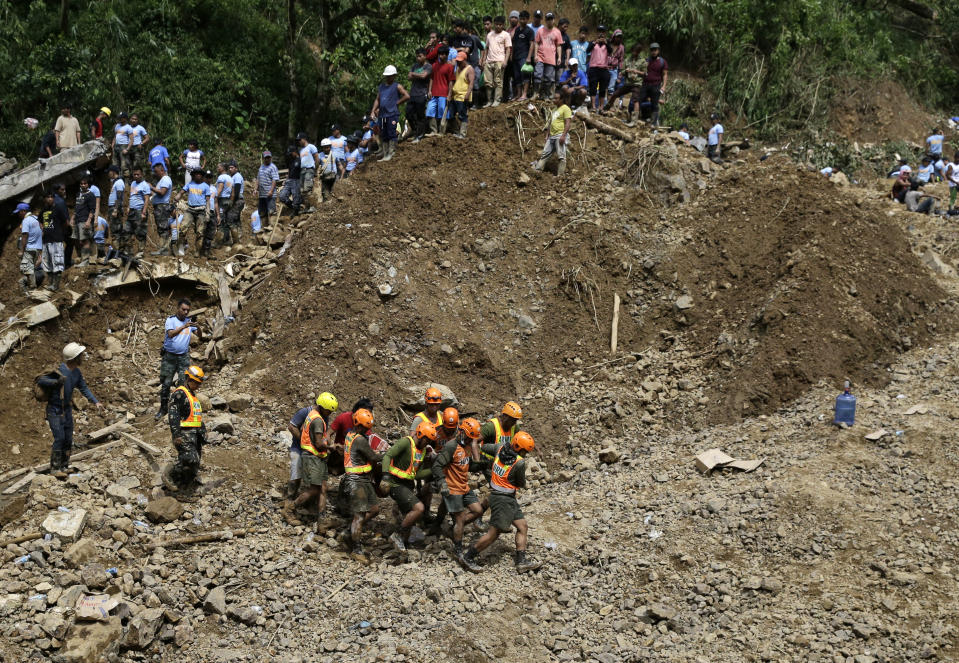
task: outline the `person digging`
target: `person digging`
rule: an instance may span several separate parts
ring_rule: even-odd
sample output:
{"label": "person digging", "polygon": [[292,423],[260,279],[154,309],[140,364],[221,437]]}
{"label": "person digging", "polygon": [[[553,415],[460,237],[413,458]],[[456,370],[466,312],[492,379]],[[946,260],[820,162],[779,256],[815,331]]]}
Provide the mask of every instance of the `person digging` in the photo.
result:
{"label": "person digging", "polygon": [[318,507],[316,529],[318,530],[326,507],[327,491],[326,481],[329,473],[327,462],[330,450],[329,429],[329,418],[339,405],[336,398],[331,392],[323,392],[317,398],[314,406],[307,416],[301,429],[301,466],[300,470],[301,484],[307,488],[294,500],[285,502],[282,514],[285,521],[291,525],[301,524],[295,513],[294,509],[316,498]]}
{"label": "person digging", "polygon": [[164,468],[161,477],[164,485],[170,492],[178,492],[194,486],[197,482],[202,452],[202,447],[206,440],[206,429],[203,421],[202,406],[196,394],[205,378],[203,370],[198,366],[192,365],[184,373],[186,381],[173,391],[168,410],[168,418],[172,439],[172,443],[177,452],[177,460]]}
{"label": "person digging", "polygon": [[[515,564],[517,572],[521,573],[536,570],[541,564],[527,560],[527,522],[516,498],[517,491],[526,486],[526,471],[525,456],[534,450],[534,441],[531,435],[523,430],[514,435],[510,444],[502,444],[495,448],[490,485],[491,492],[489,497],[490,511],[490,526],[487,532],[472,544],[460,560],[463,566],[474,573],[483,569],[477,563],[477,555],[496,541],[501,534],[515,527]],[[483,451],[490,453],[494,451],[489,445],[483,445]]]}

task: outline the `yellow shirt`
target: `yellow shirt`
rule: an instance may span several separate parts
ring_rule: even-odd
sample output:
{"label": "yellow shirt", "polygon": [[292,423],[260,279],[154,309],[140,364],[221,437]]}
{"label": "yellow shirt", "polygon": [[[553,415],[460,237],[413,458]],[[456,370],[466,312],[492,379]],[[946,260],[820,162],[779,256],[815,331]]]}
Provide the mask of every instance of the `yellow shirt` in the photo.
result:
{"label": "yellow shirt", "polygon": [[572,112],[568,105],[564,104],[552,111],[550,126],[550,136],[557,136],[562,134],[565,130],[565,120],[572,117]]}
{"label": "yellow shirt", "polygon": [[467,80],[468,72],[471,68],[469,65],[463,67],[459,73],[457,74],[455,82],[452,88],[452,99],[455,101],[465,101],[470,91],[469,81]]}

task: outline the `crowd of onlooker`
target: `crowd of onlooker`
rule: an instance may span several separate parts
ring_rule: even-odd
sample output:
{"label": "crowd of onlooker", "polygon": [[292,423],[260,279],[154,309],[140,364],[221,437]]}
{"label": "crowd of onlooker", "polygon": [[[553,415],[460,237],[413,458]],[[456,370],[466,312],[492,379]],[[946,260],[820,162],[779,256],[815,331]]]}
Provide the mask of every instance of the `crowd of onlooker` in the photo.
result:
{"label": "crowd of onlooker", "polygon": [[[600,114],[618,113],[628,127],[641,120],[657,127],[670,73],[657,42],[645,48],[637,41],[627,48],[623,31],[584,27],[570,35],[570,20],[538,11],[511,11],[508,17],[484,17],[481,33],[462,19],[454,21],[450,33],[432,32],[403,75],[392,65],[385,68],[371,108],[355,131],[345,133],[337,124],[317,142],[302,131],[275,162],[271,151],[263,151],[254,186],[257,203],[249,218],[254,240],[260,243],[279,202],[297,215],[310,203],[330,201],[335,182],[346,179],[372,158],[391,161],[401,140],[417,141],[445,134],[466,139],[471,110],[539,99],[552,102],[543,152],[532,167],[542,170],[553,155],[558,159],[557,175],[565,173],[567,138],[575,109],[583,107]],[[73,264],[125,255],[134,259],[146,249],[149,224],[154,224],[160,242],[153,254],[186,256],[189,234],[198,255],[207,255],[216,244],[232,246],[241,239],[241,213],[246,203],[247,183],[235,160],[211,164],[198,142],[192,139],[173,160],[163,140],[153,137],[136,113],[116,113],[104,105],[85,129],[89,137],[107,142],[111,159],[105,201],[92,174],[83,176],[71,210],[62,184],[35,201],[16,207],[22,220],[21,267],[25,289],[42,283],[56,290],[62,271]],[[44,160],[82,143],[84,130],[67,105],[42,139],[39,157]],[[708,156],[719,162],[724,129],[715,113],[706,139]],[[183,172],[183,186],[173,184],[174,169]],[[685,123],[678,130],[687,142],[690,137]],[[283,179],[277,162],[287,170]]]}
{"label": "crowd of onlooker", "polygon": [[[959,151],[954,152],[951,160],[944,151],[946,140],[943,131],[937,127],[925,140],[926,152],[914,170],[907,159],[901,159],[898,165],[887,174],[893,181],[890,197],[903,205],[910,211],[927,214],[936,213],[947,215],[955,215],[959,213],[956,209],[956,200],[959,193]],[[947,182],[949,193],[949,203],[947,207],[934,195],[925,190],[925,186],[943,181]]]}

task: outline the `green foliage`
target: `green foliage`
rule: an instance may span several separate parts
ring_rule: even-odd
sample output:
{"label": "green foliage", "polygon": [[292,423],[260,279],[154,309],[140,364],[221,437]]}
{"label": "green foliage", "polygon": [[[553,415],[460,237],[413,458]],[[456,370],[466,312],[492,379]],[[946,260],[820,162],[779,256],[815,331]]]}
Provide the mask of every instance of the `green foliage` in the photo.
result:
{"label": "green foliage", "polygon": [[[838,92],[838,76],[870,78],[895,76],[928,105],[943,107],[959,101],[959,72],[956,67],[959,40],[943,28],[955,24],[959,9],[942,1],[938,21],[924,21],[892,3],[838,0],[655,0],[640,3],[630,0],[588,0],[587,9],[600,21],[625,28],[643,42],[660,41],[671,60],[701,73],[707,80],[719,110],[741,125],[752,124],[759,133],[774,136],[786,130],[808,129],[823,125],[831,97]],[[949,47],[945,58],[942,49],[944,39]]]}

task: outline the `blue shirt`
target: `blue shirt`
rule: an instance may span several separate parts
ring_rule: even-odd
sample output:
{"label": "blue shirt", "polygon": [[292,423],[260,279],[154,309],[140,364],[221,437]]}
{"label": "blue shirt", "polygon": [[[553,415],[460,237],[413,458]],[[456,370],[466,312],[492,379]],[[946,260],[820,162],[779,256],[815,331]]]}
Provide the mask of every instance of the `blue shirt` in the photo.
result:
{"label": "blue shirt", "polygon": [[278,170],[275,164],[271,163],[268,165],[262,165],[259,167],[257,180],[258,182],[258,192],[260,197],[268,197],[272,183],[279,181],[279,175]]}
{"label": "blue shirt", "polygon": [[94,234],[94,241],[98,244],[104,244],[106,231],[108,227],[108,223],[104,217],[97,217],[96,226],[96,230]]}
{"label": "blue shirt", "polygon": [[[290,424],[291,425],[296,428],[301,429],[309,413],[312,409],[312,406],[307,406],[298,410],[291,419]],[[295,435],[289,450],[299,452],[301,451],[300,442],[300,437],[296,436]]]}
{"label": "blue shirt", "polygon": [[[367,141],[371,139],[373,134],[372,130],[366,130],[362,137],[362,141]],[[360,147],[361,157],[364,157],[367,152],[369,151],[369,147]],[[364,159],[360,158],[360,163],[362,163]]]}
{"label": "blue shirt", "polygon": [[169,156],[168,150],[163,145],[159,145],[150,150],[149,159],[151,168],[157,164],[166,165],[166,160]]}
{"label": "blue shirt", "polygon": [[190,345],[191,333],[197,329],[191,326],[183,330],[173,337],[168,336],[167,332],[178,328],[185,323],[189,322],[189,318],[182,321],[175,315],[167,318],[165,322],[163,350],[178,355],[188,354]]}
{"label": "blue shirt", "polygon": [[118,201],[122,206],[124,191],[125,193],[125,184],[122,178],[117,178],[111,186],[111,190],[108,199],[108,204],[111,208],[116,205]]}
{"label": "blue shirt", "polygon": [[244,179],[240,172],[236,172],[232,177],[233,185],[234,187],[239,186],[239,192],[237,198],[238,200],[242,200],[244,197],[244,190],[245,186]]}
{"label": "blue shirt", "polygon": [[145,204],[146,196],[150,194],[150,186],[146,181],[142,181],[139,183],[133,182],[131,185],[131,189],[129,203],[130,209],[142,209]]}
{"label": "blue shirt", "polygon": [[95,185],[91,184],[89,188],[89,190],[93,193],[96,198],[100,198],[101,197],[101,193],[99,188]]}
{"label": "blue shirt", "polygon": [[230,175],[223,173],[218,176],[216,181],[218,190],[219,186],[222,182],[222,191],[217,196],[221,198],[230,198],[232,195],[233,179]]}
{"label": "blue shirt", "polygon": [[166,188],[166,194],[161,196],[160,194],[154,194],[150,201],[155,205],[160,204],[169,204],[172,191],[172,187],[173,185],[172,180],[169,176],[165,175],[157,182],[155,189],[161,189]]}
{"label": "blue shirt", "polygon": [[588,67],[587,49],[590,43],[587,39],[583,41],[575,40],[570,41],[572,51],[571,53],[571,57],[577,59],[580,70]]}
{"label": "blue shirt", "polygon": [[316,166],[314,155],[318,154],[318,149],[311,143],[309,143],[305,146],[300,148],[299,152],[301,168],[315,168]]}
{"label": "blue shirt", "polygon": [[[52,389],[47,408],[62,412],[65,406],[67,410],[72,410],[72,391],[77,388],[84,396],[94,404],[98,402],[86,383],[79,368],[69,370],[64,362],[59,365],[59,372],[66,378],[61,388]],[[40,383],[42,387],[55,387],[47,378],[41,378]]]}
{"label": "blue shirt", "polygon": [[718,145],[719,141],[719,136],[724,133],[724,129],[721,124],[717,124],[709,129],[708,136],[708,145]]}
{"label": "blue shirt", "polygon": [[42,250],[43,246],[42,237],[42,229],[36,216],[32,214],[28,214],[22,221],[21,226],[21,233],[28,233],[27,243],[25,249],[28,250]]}
{"label": "blue shirt", "polygon": [[128,145],[130,142],[130,135],[132,132],[132,127],[128,124],[120,125],[122,124],[117,123],[114,128],[116,145]]}
{"label": "blue shirt", "polygon": [[133,144],[138,145],[142,144],[143,138],[147,136],[148,132],[143,125],[138,124],[137,126],[133,127],[131,125],[131,129],[133,136]]}
{"label": "blue shirt", "polygon": [[378,88],[379,108],[379,113],[380,117],[393,117],[398,116],[399,112],[398,103],[398,85],[395,81],[391,84],[381,83]]}
{"label": "blue shirt", "polygon": [[930,154],[937,155],[941,155],[944,141],[944,136],[940,134],[935,134],[929,136],[926,140],[926,142],[929,147]]}
{"label": "blue shirt", "polygon": [[331,153],[336,161],[343,161],[346,157],[346,137],[341,135],[338,139],[332,136],[328,138],[331,143]]}
{"label": "blue shirt", "polygon": [[262,231],[262,227],[260,218],[258,210],[254,210],[251,216],[251,228],[254,233],[258,233]]}
{"label": "blue shirt", "polygon": [[930,180],[935,170],[935,166],[931,163],[926,166],[921,166],[917,171],[916,177],[920,181],[927,184]]}
{"label": "blue shirt", "polygon": [[353,171],[362,161],[362,155],[358,147],[346,155],[346,171],[349,172]]}
{"label": "blue shirt", "polygon": [[320,172],[325,173],[336,173],[336,161],[332,157],[332,153],[320,153],[318,157],[320,161]]}
{"label": "blue shirt", "polygon": [[588,86],[588,79],[585,73],[577,67],[575,74],[570,70],[565,71],[561,74],[560,79],[561,84],[565,83],[572,78],[571,84],[575,86]]}
{"label": "blue shirt", "polygon": [[193,207],[205,207],[210,193],[209,186],[204,182],[192,181],[182,188],[188,193],[188,206]]}

